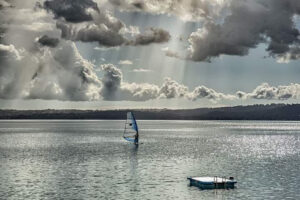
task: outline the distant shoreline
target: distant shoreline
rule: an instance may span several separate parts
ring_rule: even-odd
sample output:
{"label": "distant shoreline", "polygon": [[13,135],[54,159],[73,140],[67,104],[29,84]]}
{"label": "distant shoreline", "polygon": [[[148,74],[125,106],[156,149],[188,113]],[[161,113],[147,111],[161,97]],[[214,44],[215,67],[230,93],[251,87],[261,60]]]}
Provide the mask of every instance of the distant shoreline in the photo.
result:
{"label": "distant shoreline", "polygon": [[101,120],[120,120],[124,119],[128,111],[133,111],[137,119],[142,120],[269,120],[292,121],[296,121],[300,120],[300,104],[270,104],[268,105],[260,105],[238,106],[231,107],[209,108],[185,109],[172,110],[170,109],[136,109],[128,110],[130,109],[114,110],[77,110],[73,109],[69,110],[54,110],[50,109],[44,110],[0,110],[0,120],[19,119],[36,119],[71,120]]}

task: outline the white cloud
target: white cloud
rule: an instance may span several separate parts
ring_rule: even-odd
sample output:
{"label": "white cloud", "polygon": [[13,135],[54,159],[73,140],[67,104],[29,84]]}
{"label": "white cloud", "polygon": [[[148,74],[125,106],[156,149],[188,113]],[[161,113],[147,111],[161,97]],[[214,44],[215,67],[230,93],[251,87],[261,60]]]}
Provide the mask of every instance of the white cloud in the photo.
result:
{"label": "white cloud", "polygon": [[140,32],[139,27],[135,26],[131,26],[131,25],[129,26],[125,26],[122,30],[121,28],[121,33],[124,34],[128,34],[132,37],[134,37],[139,34],[140,34]]}
{"label": "white cloud", "polygon": [[139,68],[138,69],[134,69],[131,71],[138,73],[146,73],[151,72],[153,71],[149,69]]}
{"label": "white cloud", "polygon": [[141,101],[145,101],[153,99],[165,99],[182,98],[194,101],[198,99],[206,99],[210,100],[214,102],[224,100],[234,100],[238,98],[235,96],[216,92],[215,90],[202,86],[196,87],[193,91],[189,91],[188,87],[175,81],[170,78],[166,78],[161,86],[155,85],[156,84],[142,83],[138,84],[134,83],[123,82],[123,75],[120,69],[111,64],[101,66],[104,71],[104,77],[102,80],[103,84],[102,93],[104,99],[109,100],[113,100],[118,101],[122,100]]}
{"label": "white cloud", "polygon": [[262,83],[262,84],[256,87],[252,92],[248,93],[242,92],[238,92],[238,96],[241,98],[246,99],[255,99],[274,100],[279,100],[296,99],[300,99],[300,84],[294,83],[292,83],[289,85],[284,86],[280,85],[276,87],[272,86],[267,83]]}
{"label": "white cloud", "polygon": [[142,101],[146,101],[152,99],[157,99],[158,97],[159,92],[159,88],[157,85],[145,83],[140,84],[134,83],[129,83],[123,82],[125,83],[122,83],[119,96],[120,100]]}
{"label": "white cloud", "polygon": [[104,51],[115,50],[115,51],[120,49],[120,47],[119,46],[111,47],[106,47],[97,46],[93,48],[95,49],[93,50],[100,51]]}
{"label": "white cloud", "polygon": [[109,91],[107,92],[101,92],[105,99],[120,101],[121,100],[144,101],[152,99],[166,99],[181,98],[194,101],[201,99],[207,99],[213,102],[219,102],[224,100],[229,101],[235,101],[239,99],[250,99],[273,100],[277,100],[300,99],[300,84],[290,84],[290,85],[274,87],[266,83],[261,84],[250,93],[239,91],[235,94],[227,94],[215,91],[214,89],[201,85],[194,88],[191,92],[188,87],[170,78],[166,78],[161,86],[147,83],[132,83],[124,82],[122,71],[110,63],[109,65],[103,65],[102,68],[105,72],[103,80],[103,85],[108,85],[102,89]]}
{"label": "white cloud", "polygon": [[179,53],[171,50],[167,47],[164,48],[162,48],[162,51],[166,53],[164,54],[169,57],[180,58],[184,58],[178,54]]}
{"label": "white cloud", "polygon": [[188,88],[185,86],[181,84],[180,84],[174,80],[173,80],[170,78],[165,78],[164,82],[160,88],[160,97],[163,98],[175,98],[182,97],[186,96],[188,92]]}
{"label": "white cloud", "polygon": [[187,96],[189,99],[194,100],[205,98],[211,100],[215,101],[224,100],[236,100],[237,98],[235,95],[225,94],[218,92],[210,88],[208,88],[204,86],[198,86],[190,93]]}
{"label": "white cloud", "polygon": [[134,63],[132,61],[128,60],[120,60],[118,64],[121,65],[131,65]]}

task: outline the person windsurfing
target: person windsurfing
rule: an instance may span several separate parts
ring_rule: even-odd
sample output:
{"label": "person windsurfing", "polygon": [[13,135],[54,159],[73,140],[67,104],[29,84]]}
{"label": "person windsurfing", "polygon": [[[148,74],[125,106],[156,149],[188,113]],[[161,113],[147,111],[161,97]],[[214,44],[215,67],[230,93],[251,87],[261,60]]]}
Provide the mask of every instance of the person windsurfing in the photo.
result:
{"label": "person windsurfing", "polygon": [[128,112],[127,114],[127,118],[125,124],[124,132],[123,135],[124,139],[130,142],[132,142],[136,145],[138,145],[139,141],[139,135],[138,126],[133,113],[132,112]]}
{"label": "person windsurfing", "polygon": [[139,139],[139,135],[138,130],[135,136],[134,143],[136,145],[138,145]]}

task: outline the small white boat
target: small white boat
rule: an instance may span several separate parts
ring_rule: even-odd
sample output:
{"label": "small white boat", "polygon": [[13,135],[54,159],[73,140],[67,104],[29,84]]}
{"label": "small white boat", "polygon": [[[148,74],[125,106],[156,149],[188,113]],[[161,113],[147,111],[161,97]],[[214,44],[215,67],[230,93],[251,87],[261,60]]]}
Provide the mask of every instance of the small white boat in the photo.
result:
{"label": "small white boat", "polygon": [[189,177],[186,179],[190,180],[190,185],[198,187],[202,189],[221,189],[234,188],[234,185],[238,182],[232,177],[227,178],[223,177],[218,177],[214,176],[216,177]]}

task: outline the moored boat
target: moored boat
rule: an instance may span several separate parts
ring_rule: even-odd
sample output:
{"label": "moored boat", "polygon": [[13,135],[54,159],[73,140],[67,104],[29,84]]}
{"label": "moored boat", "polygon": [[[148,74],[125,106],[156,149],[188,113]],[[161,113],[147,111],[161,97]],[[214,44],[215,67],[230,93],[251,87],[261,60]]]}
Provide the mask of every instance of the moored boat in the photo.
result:
{"label": "moored boat", "polygon": [[237,182],[233,177],[226,178],[224,177],[218,177],[214,176],[216,177],[189,177],[186,179],[190,180],[190,185],[198,187],[202,189],[227,189],[234,188],[234,187]]}

